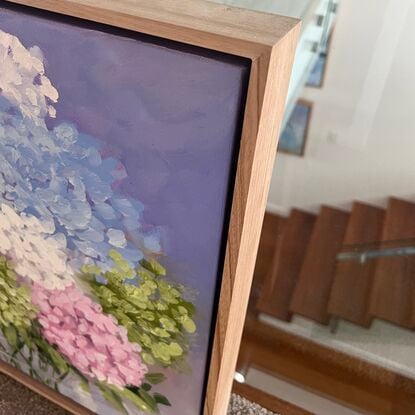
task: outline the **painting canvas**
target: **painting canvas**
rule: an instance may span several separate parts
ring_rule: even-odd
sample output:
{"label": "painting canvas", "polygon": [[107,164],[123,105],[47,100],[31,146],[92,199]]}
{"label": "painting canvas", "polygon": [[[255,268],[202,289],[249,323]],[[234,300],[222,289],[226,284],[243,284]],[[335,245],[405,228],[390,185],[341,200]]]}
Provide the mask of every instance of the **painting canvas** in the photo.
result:
{"label": "painting canvas", "polygon": [[216,303],[216,290],[222,270],[224,243],[249,72],[248,60],[133,33],[13,6],[0,6],[0,355],[1,359],[99,414],[144,414],[151,413],[193,415],[200,413],[204,397]]}
{"label": "painting canvas", "polygon": [[309,101],[299,100],[296,104],[280,137],[278,147],[278,151],[300,156],[304,154],[305,147],[312,109],[312,105]]}

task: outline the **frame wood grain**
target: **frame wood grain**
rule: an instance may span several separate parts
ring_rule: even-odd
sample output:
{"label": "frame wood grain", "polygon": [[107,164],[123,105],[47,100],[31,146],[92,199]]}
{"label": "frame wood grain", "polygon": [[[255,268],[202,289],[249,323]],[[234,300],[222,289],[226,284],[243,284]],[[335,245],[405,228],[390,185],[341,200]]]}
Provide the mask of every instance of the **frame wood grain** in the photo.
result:
{"label": "frame wood grain", "polygon": [[[15,3],[164,38],[248,58],[252,61],[241,143],[238,161],[225,258],[204,411],[205,415],[226,415],[243,328],[260,234],[283,114],[293,60],[300,29],[299,21],[295,19],[230,7],[201,0],[6,0],[11,3]],[[77,414],[86,414],[76,406],[68,407],[61,397],[43,392],[35,381],[20,379],[18,375],[14,377],[40,393]],[[0,364],[0,370],[5,371],[4,366]]]}

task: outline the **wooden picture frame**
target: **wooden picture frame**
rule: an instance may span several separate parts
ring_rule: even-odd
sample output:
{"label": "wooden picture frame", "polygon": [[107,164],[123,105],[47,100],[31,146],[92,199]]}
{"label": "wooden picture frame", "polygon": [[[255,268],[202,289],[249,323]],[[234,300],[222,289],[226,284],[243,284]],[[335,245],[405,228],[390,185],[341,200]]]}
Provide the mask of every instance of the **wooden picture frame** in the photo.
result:
{"label": "wooden picture frame", "polygon": [[[260,13],[197,0],[177,0],[173,2],[157,0],[7,0],[9,2],[133,31],[250,59],[251,67],[241,142],[236,169],[235,181],[220,291],[218,295],[218,305],[204,408],[204,415],[226,415],[249,296],[256,255],[275,155],[276,144],[283,115],[290,74],[300,27],[299,22],[295,19]],[[0,370],[68,410],[76,414],[91,414],[89,410],[32,379],[6,364],[1,362]]]}

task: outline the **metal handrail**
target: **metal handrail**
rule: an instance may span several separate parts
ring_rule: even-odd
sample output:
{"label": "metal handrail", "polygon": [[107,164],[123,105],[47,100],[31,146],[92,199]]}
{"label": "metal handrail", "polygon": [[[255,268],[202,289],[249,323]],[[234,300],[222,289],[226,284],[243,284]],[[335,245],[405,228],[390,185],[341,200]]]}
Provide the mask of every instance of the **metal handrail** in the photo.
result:
{"label": "metal handrail", "polygon": [[389,257],[406,256],[410,256],[415,255],[415,246],[406,246],[408,247],[384,248],[376,249],[359,252],[354,251],[348,252],[343,252],[339,253],[336,257],[338,261],[357,261],[363,264],[367,261],[379,258]]}

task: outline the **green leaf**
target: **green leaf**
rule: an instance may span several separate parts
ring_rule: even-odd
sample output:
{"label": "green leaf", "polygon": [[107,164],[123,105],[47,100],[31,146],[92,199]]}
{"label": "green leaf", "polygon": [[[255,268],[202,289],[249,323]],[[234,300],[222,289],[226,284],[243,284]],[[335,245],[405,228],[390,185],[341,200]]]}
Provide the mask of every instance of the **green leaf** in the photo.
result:
{"label": "green leaf", "polygon": [[169,351],[171,355],[172,356],[177,357],[182,355],[183,354],[183,350],[179,344],[175,342],[171,342],[173,343],[170,343],[168,347],[169,347]]}
{"label": "green leaf", "polygon": [[80,383],[80,386],[83,391],[84,392],[89,394],[91,393],[89,383],[85,379],[81,378],[79,379]]}
{"label": "green leaf", "polygon": [[166,269],[158,262],[155,259],[152,258],[148,259],[143,259],[139,262],[144,268],[154,273],[155,275],[160,276],[165,276],[166,274]]}
{"label": "green leaf", "polygon": [[9,345],[16,349],[18,341],[17,333],[16,329],[11,325],[9,325],[3,329],[3,332]]}
{"label": "green leaf", "polygon": [[165,381],[166,380],[166,376],[162,373],[147,373],[145,376],[146,381],[147,381],[153,385],[156,385],[161,383]]}
{"label": "green leaf", "polygon": [[171,406],[171,404],[169,400],[165,396],[158,393],[154,393],[153,396],[154,400],[159,404],[167,406]]}
{"label": "green leaf", "polygon": [[145,281],[151,280],[154,279],[154,274],[146,269],[145,268],[141,268],[137,270],[137,274]]}
{"label": "green leaf", "polygon": [[101,274],[101,269],[97,266],[93,264],[83,264],[81,270],[84,274],[90,274],[95,275],[97,276]]}
{"label": "green leaf", "polygon": [[[147,365],[158,364],[162,367],[172,366],[181,363],[189,347],[189,335],[197,331],[193,316],[196,307],[185,299],[186,288],[160,277],[166,275],[166,269],[153,258],[147,258],[141,261],[139,266],[132,270],[129,262],[124,259],[121,253],[115,250],[111,250],[108,255],[113,261],[114,267],[109,271],[100,271],[107,281],[103,282],[90,279],[86,281],[99,300],[104,312],[115,317],[119,325],[124,326],[127,330],[129,340],[140,345],[142,349],[142,358]],[[133,283],[127,281],[129,271],[138,279]],[[85,270],[92,271],[86,267]]]}
{"label": "green leaf", "polygon": [[120,412],[125,415],[128,415],[128,412],[124,406],[121,398],[118,394],[114,389],[110,389],[99,383],[97,383],[98,388],[101,390],[102,394],[103,397],[116,409]]}
{"label": "green leaf", "polygon": [[167,317],[163,317],[159,319],[161,325],[167,330],[171,332],[177,331],[175,321]]}
{"label": "green leaf", "polygon": [[182,301],[181,304],[181,306],[185,307],[188,311],[189,315],[193,316],[196,312],[196,307],[191,303],[187,301]]}
{"label": "green leaf", "polygon": [[61,374],[66,373],[69,369],[68,365],[62,356],[56,350],[51,347],[48,347],[47,353],[48,353],[52,361],[55,366],[59,371]]}
{"label": "green leaf", "polygon": [[140,389],[138,393],[139,393],[139,395],[151,408],[153,412],[158,412],[157,402],[155,400],[151,395],[142,389]]}
{"label": "green leaf", "polygon": [[123,261],[124,259],[121,253],[114,249],[110,249],[108,253],[108,255],[116,264],[119,261]]}
{"label": "green leaf", "polygon": [[8,323],[10,323],[14,321],[14,315],[10,312],[6,310],[6,311],[3,312],[3,316],[4,320]]}
{"label": "green leaf", "polygon": [[150,353],[143,353],[142,356],[143,359],[146,364],[150,365],[150,366],[155,364],[155,360],[154,359]]}
{"label": "green leaf", "polygon": [[161,338],[165,339],[170,337],[170,333],[166,330],[162,328],[158,327],[155,327],[150,330],[152,334],[153,334]]}
{"label": "green leaf", "polygon": [[147,392],[151,390],[152,389],[152,385],[148,383],[143,383],[141,386],[142,389]]}
{"label": "green leaf", "polygon": [[155,413],[155,412],[148,403],[147,403],[139,396],[135,394],[131,391],[128,389],[124,389],[118,392],[125,398],[129,400],[140,410],[149,413]]}
{"label": "green leaf", "polygon": [[167,344],[160,342],[159,342],[152,345],[151,350],[155,358],[156,358],[166,363],[170,363],[171,359],[171,354]]}
{"label": "green leaf", "polygon": [[188,311],[187,308],[184,307],[180,305],[181,306],[177,306],[179,307],[177,308],[180,314],[181,315],[186,316],[188,315]]}
{"label": "green leaf", "polygon": [[11,279],[13,281],[15,281],[17,277],[17,274],[11,269],[9,269],[5,272],[7,273],[7,277]]}
{"label": "green leaf", "polygon": [[182,320],[182,324],[185,330],[190,334],[194,333],[196,330],[196,326],[194,322],[190,317],[186,316],[184,316]]}

